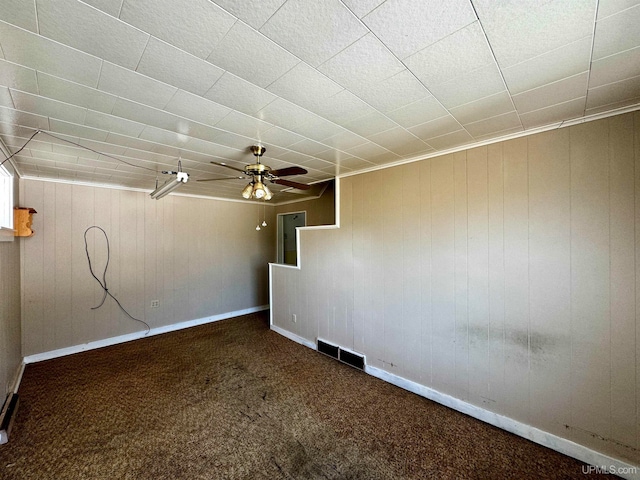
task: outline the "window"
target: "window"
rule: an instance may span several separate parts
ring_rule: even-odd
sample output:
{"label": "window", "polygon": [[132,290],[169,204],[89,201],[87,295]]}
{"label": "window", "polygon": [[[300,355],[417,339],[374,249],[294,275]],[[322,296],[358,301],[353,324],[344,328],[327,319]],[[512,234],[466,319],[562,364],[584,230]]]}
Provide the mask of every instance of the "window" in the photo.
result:
{"label": "window", "polygon": [[13,188],[14,180],[13,176],[4,166],[0,166],[0,229],[13,229],[13,211],[14,193]]}

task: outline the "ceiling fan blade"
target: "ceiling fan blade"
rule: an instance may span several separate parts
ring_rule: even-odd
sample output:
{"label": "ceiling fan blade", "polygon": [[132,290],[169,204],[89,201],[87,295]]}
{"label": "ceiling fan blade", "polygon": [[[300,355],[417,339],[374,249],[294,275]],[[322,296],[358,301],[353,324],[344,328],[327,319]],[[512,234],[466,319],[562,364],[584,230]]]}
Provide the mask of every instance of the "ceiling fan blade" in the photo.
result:
{"label": "ceiling fan blade", "polygon": [[297,166],[293,166],[275,170],[271,170],[270,173],[271,174],[278,177],[294,175],[299,175],[308,174],[307,170],[301,167]]}
{"label": "ceiling fan blade", "polygon": [[227,180],[244,179],[248,179],[249,177],[238,176],[236,177],[214,178],[208,179],[199,179],[196,181],[201,182],[214,181]]}
{"label": "ceiling fan blade", "polygon": [[212,164],[224,167],[237,171],[244,173],[246,172],[242,169],[237,168],[220,162],[210,161]]}
{"label": "ceiling fan blade", "polygon": [[278,184],[283,185],[302,190],[306,190],[310,188],[310,185],[300,183],[287,180],[283,179],[275,179],[271,182]]}

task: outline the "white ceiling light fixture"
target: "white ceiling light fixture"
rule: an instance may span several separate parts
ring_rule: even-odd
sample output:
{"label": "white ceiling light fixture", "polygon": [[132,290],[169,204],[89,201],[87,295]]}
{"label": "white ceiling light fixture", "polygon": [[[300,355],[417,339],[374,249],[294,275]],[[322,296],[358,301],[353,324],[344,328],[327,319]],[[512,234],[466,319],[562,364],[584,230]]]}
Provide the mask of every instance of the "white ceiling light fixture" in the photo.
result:
{"label": "white ceiling light fixture", "polygon": [[162,171],[163,174],[175,175],[175,177],[167,181],[161,186],[158,187],[156,179],[156,189],[150,193],[150,197],[153,199],[159,200],[173,191],[180,186],[187,182],[189,177],[188,173],[182,171],[181,166],[181,162],[179,159],[178,166],[178,171]]}

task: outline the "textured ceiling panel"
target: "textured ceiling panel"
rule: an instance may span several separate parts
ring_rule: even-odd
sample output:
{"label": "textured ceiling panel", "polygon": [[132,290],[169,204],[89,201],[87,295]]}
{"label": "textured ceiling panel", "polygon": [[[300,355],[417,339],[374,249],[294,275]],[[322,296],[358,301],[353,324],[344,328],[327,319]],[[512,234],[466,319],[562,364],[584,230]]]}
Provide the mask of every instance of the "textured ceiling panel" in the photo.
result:
{"label": "textured ceiling panel", "polygon": [[[383,166],[582,117],[640,107],[640,3],[636,0],[319,0],[84,0],[5,0],[0,3],[0,139],[11,153],[21,148],[37,130],[42,130],[13,161],[22,175],[125,186],[153,190],[158,171],[176,168],[179,157],[190,179],[180,192],[239,199],[243,182],[235,178],[214,182],[196,181],[216,177],[234,177],[238,172],[209,163],[213,160],[240,168],[255,161],[249,147],[260,143],[268,148],[262,162],[279,169],[301,164],[309,173],[290,178],[303,182],[323,181],[337,175]],[[274,185],[276,202],[292,199]]]}

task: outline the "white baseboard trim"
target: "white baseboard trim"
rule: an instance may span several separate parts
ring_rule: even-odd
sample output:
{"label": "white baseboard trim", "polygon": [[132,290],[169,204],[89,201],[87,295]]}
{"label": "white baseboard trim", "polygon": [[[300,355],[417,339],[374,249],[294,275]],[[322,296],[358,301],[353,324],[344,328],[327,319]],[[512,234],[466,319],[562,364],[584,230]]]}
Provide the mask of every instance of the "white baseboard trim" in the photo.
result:
{"label": "white baseboard trim", "polygon": [[[514,434],[598,468],[600,473],[609,472],[626,479],[635,480],[640,480],[640,466],[630,464],[598,452],[576,443],[505,416],[497,414],[415,382],[396,375],[376,367],[365,365],[365,372],[375,377],[433,401]],[[315,350],[316,346],[313,342],[274,325],[270,325],[272,330],[296,342]]]}
{"label": "white baseboard trim", "polygon": [[25,367],[25,363],[23,360],[20,365],[19,364],[14,375],[12,383],[9,392],[18,393],[18,390],[21,382]]}
{"label": "white baseboard trim", "polygon": [[270,327],[272,330],[289,339],[295,342],[299,343],[312,349],[316,351],[316,347],[315,343],[308,340],[296,334],[290,332],[282,328],[272,324]]}
{"label": "white baseboard trim", "polygon": [[23,360],[23,364],[33,363],[56,358],[81,352],[118,344],[142,338],[170,332],[201,325],[239,316],[250,314],[269,309],[269,304],[241,310],[219,314],[169,325],[153,328],[147,333],[143,331],[104,339],[91,342],[27,356]]}

